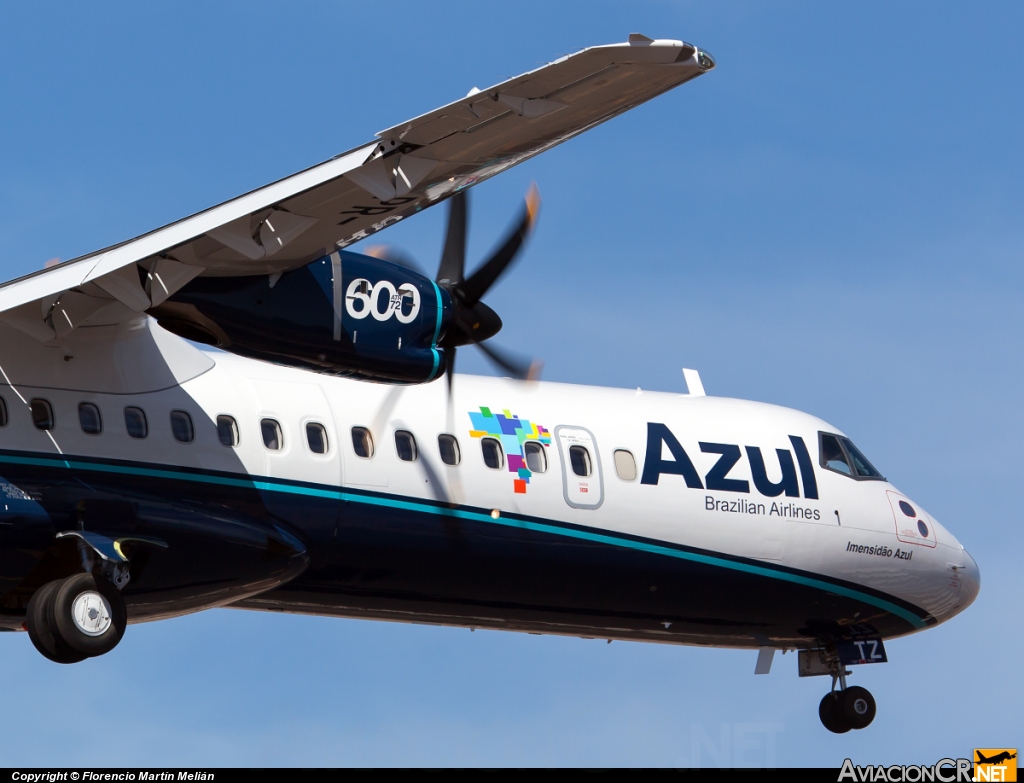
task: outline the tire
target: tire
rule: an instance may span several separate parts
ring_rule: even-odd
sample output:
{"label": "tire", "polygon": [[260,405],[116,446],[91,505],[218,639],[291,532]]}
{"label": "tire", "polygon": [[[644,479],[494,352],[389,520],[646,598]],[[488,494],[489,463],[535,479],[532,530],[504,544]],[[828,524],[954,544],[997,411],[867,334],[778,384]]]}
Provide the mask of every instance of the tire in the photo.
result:
{"label": "tire", "polygon": [[76,574],[61,582],[53,597],[53,625],[57,633],[72,650],[88,657],[95,657],[111,651],[123,636],[128,621],[124,602],[116,588],[107,580],[95,577],[91,574]]}
{"label": "tire", "polygon": [[846,720],[853,729],[862,729],[870,725],[876,715],[876,705],[873,696],[867,689],[857,686],[852,686],[843,691],[841,695],[842,702],[841,707]]}
{"label": "tire", "polygon": [[819,717],[825,728],[834,733],[841,734],[850,731],[852,727],[847,719],[842,706],[842,692],[832,692],[826,693],[819,705]]}
{"label": "tire", "polygon": [[72,664],[84,660],[87,656],[71,649],[55,631],[52,611],[54,594],[61,583],[60,579],[41,586],[32,596],[27,607],[26,624],[30,639],[37,650],[46,658],[59,664]]}

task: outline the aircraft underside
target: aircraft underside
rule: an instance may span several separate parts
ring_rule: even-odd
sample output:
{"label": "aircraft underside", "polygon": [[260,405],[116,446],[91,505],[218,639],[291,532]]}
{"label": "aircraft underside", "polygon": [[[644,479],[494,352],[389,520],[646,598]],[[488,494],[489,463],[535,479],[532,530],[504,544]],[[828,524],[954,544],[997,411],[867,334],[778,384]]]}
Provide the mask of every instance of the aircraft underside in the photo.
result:
{"label": "aircraft underside", "polygon": [[4,551],[20,550],[27,564],[36,545],[42,556],[7,598],[0,623],[20,629],[29,596],[78,557],[82,539],[52,541],[54,530],[75,530],[133,548],[128,581],[122,592],[130,623],[157,619],[222,604],[254,609],[420,622],[603,638],[741,647],[815,648],[825,641],[850,635],[850,618],[856,618],[860,633],[889,638],[935,623],[926,611],[879,591],[782,566],[554,521],[368,491],[144,464],[5,452],[0,455],[0,476],[32,498],[36,514],[6,512],[2,534]]}

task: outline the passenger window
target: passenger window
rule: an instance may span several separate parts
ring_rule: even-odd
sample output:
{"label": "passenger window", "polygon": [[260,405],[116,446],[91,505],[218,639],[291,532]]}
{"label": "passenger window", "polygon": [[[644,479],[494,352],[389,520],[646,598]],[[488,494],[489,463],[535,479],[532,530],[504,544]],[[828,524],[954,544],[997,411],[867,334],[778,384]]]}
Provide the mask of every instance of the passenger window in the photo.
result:
{"label": "passenger window", "polygon": [[81,428],[86,434],[97,435],[102,432],[102,422],[100,412],[98,408],[94,403],[79,403],[78,409]]}
{"label": "passenger window", "polygon": [[240,441],[239,431],[236,420],[232,416],[226,415],[218,415],[216,422],[217,426],[218,438],[222,445],[229,447],[234,447],[238,445]]}
{"label": "passenger window", "polygon": [[481,441],[481,448],[484,461],[487,467],[496,470],[501,469],[504,465],[504,454],[500,442],[493,438],[483,438]]}
{"label": "passenger window", "polygon": [[353,448],[356,456],[367,459],[371,458],[374,453],[374,447],[371,433],[367,428],[361,427],[353,427],[351,431]]}
{"label": "passenger window", "polygon": [[261,421],[261,429],[262,437],[265,447],[269,450],[280,450],[283,446],[283,440],[282,431],[279,423],[275,420],[267,418]]}
{"label": "passenger window", "polygon": [[455,436],[448,434],[442,434],[438,436],[438,445],[441,458],[443,463],[450,466],[455,466],[460,464],[461,460],[461,453],[458,441]]}
{"label": "passenger window", "polygon": [[822,467],[852,477],[853,472],[837,436],[821,433],[820,438],[820,463]]}
{"label": "passenger window", "polygon": [[621,480],[626,481],[634,481],[637,476],[637,468],[635,459],[633,454],[627,450],[619,449],[614,451],[614,461],[616,473]]}
{"label": "passenger window", "polygon": [[306,436],[309,449],[316,454],[325,454],[328,450],[328,440],[326,430],[324,426],[318,423],[311,422],[306,424]]}
{"label": "passenger window", "polygon": [[547,472],[547,460],[544,447],[541,443],[534,441],[525,441],[524,448],[527,467],[532,473],[541,474]]}
{"label": "passenger window", "polygon": [[0,395],[0,427],[5,427],[9,422],[8,411],[5,399]]}
{"label": "passenger window", "polygon": [[418,455],[415,439],[412,433],[404,430],[399,430],[395,432],[395,440],[397,452],[399,457],[402,461],[411,462],[416,460]]}
{"label": "passenger window", "polygon": [[176,410],[171,412],[170,417],[172,433],[175,440],[182,443],[191,443],[194,439],[194,428],[190,415],[184,411]]}
{"label": "passenger window", "polygon": [[842,442],[845,447],[857,476],[862,478],[881,479],[883,478],[881,474],[867,459],[848,438],[842,438]]}
{"label": "passenger window", "polygon": [[126,429],[130,437],[138,439],[143,439],[147,437],[148,433],[148,423],[144,412],[141,408],[135,407],[126,407],[124,413]]}
{"label": "passenger window", "polygon": [[575,475],[582,477],[590,476],[592,472],[591,459],[588,451],[584,446],[578,445],[574,445],[569,447],[569,455],[571,467]]}
{"label": "passenger window", "polygon": [[53,429],[55,425],[55,419],[53,410],[51,404],[47,401],[39,398],[31,399],[30,407],[33,423],[36,428],[41,430],[48,431]]}

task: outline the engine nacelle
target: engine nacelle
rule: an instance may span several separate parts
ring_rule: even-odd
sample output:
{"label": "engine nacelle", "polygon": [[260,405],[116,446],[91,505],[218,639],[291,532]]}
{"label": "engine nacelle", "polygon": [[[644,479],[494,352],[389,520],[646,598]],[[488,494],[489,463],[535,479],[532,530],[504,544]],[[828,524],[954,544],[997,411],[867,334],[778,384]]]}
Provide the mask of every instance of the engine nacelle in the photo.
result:
{"label": "engine nacelle", "polygon": [[445,351],[437,347],[452,317],[451,295],[431,280],[404,266],[361,254],[340,251],[280,276],[198,277],[150,312],[164,328],[187,339],[216,346],[235,354],[319,372],[392,383],[419,383],[434,380],[446,371]]}

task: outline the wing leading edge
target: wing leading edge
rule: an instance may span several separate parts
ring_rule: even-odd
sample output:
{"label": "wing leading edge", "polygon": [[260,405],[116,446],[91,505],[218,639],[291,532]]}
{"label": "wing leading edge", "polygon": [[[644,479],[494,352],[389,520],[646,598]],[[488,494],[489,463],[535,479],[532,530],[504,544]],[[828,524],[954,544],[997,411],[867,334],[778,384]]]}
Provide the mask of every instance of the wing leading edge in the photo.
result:
{"label": "wing leading edge", "polygon": [[627,43],[591,47],[466,97],[377,134],[377,140],[286,178],[136,238],[16,280],[0,285],[0,320],[42,342],[64,339],[80,328],[113,325],[140,318],[147,309],[158,305],[196,276],[273,275],[293,269],[360,240],[632,108],[715,67],[709,55],[682,41],[654,40],[633,33]]}

